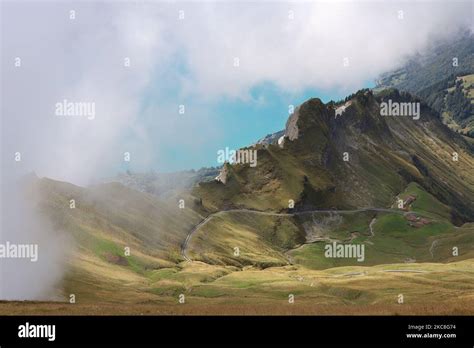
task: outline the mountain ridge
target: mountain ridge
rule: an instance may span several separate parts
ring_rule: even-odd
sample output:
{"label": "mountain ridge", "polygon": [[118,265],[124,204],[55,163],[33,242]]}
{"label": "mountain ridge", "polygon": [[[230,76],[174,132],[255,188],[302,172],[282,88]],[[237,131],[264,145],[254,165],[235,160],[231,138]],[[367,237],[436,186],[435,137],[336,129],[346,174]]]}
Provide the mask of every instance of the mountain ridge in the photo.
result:
{"label": "mountain ridge", "polygon": [[[362,90],[354,94],[352,103],[336,118],[334,102],[325,104],[317,98],[311,98],[299,107],[296,122],[290,122],[295,113],[288,118],[283,147],[273,144],[265,146],[255,145],[262,165],[258,175],[242,164],[229,165],[229,179],[226,185],[214,182],[200,183],[194,193],[213,209],[220,209],[224,207],[240,207],[281,210],[288,209],[288,200],[294,200],[297,208],[302,209],[306,206],[347,208],[371,206],[389,206],[391,200],[411,181],[417,182],[444,203],[454,206],[453,219],[459,223],[474,220],[474,198],[472,172],[474,168],[473,146],[459,135],[452,132],[441,122],[438,114],[414,95],[394,89],[387,89],[375,95],[369,90]],[[380,116],[380,103],[391,99],[397,103],[419,103],[421,118],[416,121],[406,117]],[[264,197],[276,194],[278,205],[258,202],[267,199],[256,197],[261,193]],[[453,152],[458,152],[459,158],[456,163],[450,163]],[[463,180],[454,168],[454,164],[461,168]],[[294,127],[291,131],[294,140],[290,140],[288,127]],[[344,153],[349,159],[343,162]]]}

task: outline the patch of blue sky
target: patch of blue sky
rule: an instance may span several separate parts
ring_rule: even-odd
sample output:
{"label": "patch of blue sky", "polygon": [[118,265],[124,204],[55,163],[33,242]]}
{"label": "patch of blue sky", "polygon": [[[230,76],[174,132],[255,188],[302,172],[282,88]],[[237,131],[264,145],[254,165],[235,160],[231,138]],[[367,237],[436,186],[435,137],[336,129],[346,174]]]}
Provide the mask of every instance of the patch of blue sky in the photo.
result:
{"label": "patch of blue sky", "polygon": [[[284,129],[289,113],[289,105],[296,106],[313,97],[319,98],[324,102],[340,100],[352,92],[338,89],[329,90],[307,89],[303,91],[292,93],[283,90],[271,82],[265,82],[253,87],[249,92],[249,98],[236,98],[224,97],[204,101],[192,95],[185,97],[181,92],[182,78],[190,79],[184,63],[177,59],[167,76],[159,76],[157,81],[166,81],[166,85],[161,84],[159,88],[149,90],[143,98],[141,121],[145,124],[148,138],[151,142],[151,149],[143,150],[149,152],[150,161],[144,166],[133,168],[138,171],[154,170],[164,172],[201,168],[221,165],[217,160],[217,152],[226,148],[237,149],[250,145],[267,135]],[[360,88],[373,87],[373,82],[366,81]],[[179,114],[179,105],[185,105],[185,114]],[[130,165],[126,164],[121,169],[128,169]]]}

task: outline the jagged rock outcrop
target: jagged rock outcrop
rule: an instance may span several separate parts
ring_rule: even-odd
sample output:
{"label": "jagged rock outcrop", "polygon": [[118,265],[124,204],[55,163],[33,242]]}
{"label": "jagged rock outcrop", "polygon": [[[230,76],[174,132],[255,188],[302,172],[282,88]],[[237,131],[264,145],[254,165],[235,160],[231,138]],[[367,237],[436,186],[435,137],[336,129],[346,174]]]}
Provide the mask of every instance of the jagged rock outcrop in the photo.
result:
{"label": "jagged rock outcrop", "polygon": [[299,119],[299,108],[298,106],[290,116],[287,121],[285,129],[285,137],[292,141],[297,139],[299,135],[298,121]]}
{"label": "jagged rock outcrop", "polygon": [[225,163],[222,168],[219,174],[215,179],[215,180],[224,184],[224,185],[227,183],[228,177],[229,172],[228,165],[229,164]]}

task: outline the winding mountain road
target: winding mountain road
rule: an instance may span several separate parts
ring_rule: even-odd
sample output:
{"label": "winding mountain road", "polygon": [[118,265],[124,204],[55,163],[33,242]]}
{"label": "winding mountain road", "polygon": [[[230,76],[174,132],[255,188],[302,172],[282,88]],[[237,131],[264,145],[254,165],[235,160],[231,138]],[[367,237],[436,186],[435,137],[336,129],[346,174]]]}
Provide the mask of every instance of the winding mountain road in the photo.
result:
{"label": "winding mountain road", "polygon": [[[284,213],[270,212],[247,209],[234,209],[224,210],[213,213],[209,215],[204,219],[196,225],[189,231],[187,236],[181,247],[181,253],[184,259],[189,262],[193,262],[192,261],[187,254],[187,250],[189,246],[190,241],[193,235],[202,227],[210,221],[214,217],[226,213],[239,213],[237,212],[252,213],[261,215],[272,216],[295,216],[316,213],[335,213],[337,214],[354,213],[371,211],[380,212],[384,212],[400,214],[402,215],[407,212],[395,209],[377,208],[359,208],[361,209],[343,210],[330,210],[332,209],[318,210],[319,209],[311,210],[301,211],[290,213]],[[375,220],[373,219],[370,225],[370,231],[373,236],[372,224]]]}

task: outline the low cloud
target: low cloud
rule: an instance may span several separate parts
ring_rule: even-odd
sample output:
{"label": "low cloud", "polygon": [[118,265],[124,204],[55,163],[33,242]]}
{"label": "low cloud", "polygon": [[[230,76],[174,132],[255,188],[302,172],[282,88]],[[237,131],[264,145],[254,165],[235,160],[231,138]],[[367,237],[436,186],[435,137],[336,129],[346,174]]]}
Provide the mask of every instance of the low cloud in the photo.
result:
{"label": "low cloud", "polygon": [[[217,134],[219,121],[208,115],[209,106],[225,98],[253,101],[250,96],[251,89],[268,81],[286,93],[298,94],[306,89],[353,91],[383,72],[401,65],[407,57],[424,50],[436,40],[448,39],[459,33],[459,29],[472,26],[472,2],[386,2],[382,1],[340,2],[233,2],[136,2],[132,3],[86,2],[9,2],[3,3],[2,115],[4,126],[3,156],[9,160],[15,151],[23,152],[25,171],[34,170],[39,174],[82,184],[106,171],[117,170],[123,162],[123,152],[133,148],[135,165],[152,166],[153,153],[159,152],[156,139],[187,139],[210,136]],[[82,117],[59,117],[54,115],[54,106],[65,99],[77,102],[95,102],[96,116],[92,121]],[[174,122],[171,115],[177,115],[178,104],[199,101],[194,124],[200,125],[201,130]],[[21,67],[13,66],[16,57],[21,57]],[[124,60],[129,58],[130,66],[124,67]]]}

